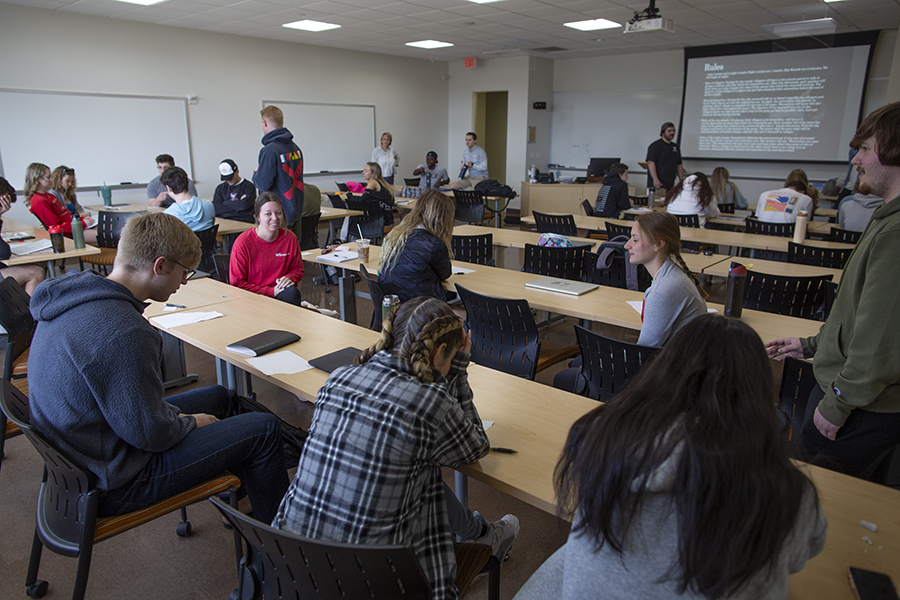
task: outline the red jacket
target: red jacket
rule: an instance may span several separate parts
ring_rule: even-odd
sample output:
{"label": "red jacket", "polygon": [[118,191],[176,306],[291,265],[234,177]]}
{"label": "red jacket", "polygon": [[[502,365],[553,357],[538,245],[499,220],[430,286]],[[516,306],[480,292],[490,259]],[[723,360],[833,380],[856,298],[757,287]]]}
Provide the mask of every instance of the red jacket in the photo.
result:
{"label": "red jacket", "polygon": [[234,242],[231,253],[229,275],[231,285],[245,289],[261,295],[274,296],[275,282],[284,275],[299,285],[304,273],[304,269],[299,244],[293,232],[281,228],[275,242],[265,242],[256,234],[255,227],[241,234]]}
{"label": "red jacket", "polygon": [[[49,193],[35,193],[30,198],[30,212],[34,214],[46,228],[56,225],[61,225],[66,235],[71,237],[72,233],[72,216],[68,209],[61,205],[55,197]],[[83,227],[85,226],[84,221],[80,219]]]}

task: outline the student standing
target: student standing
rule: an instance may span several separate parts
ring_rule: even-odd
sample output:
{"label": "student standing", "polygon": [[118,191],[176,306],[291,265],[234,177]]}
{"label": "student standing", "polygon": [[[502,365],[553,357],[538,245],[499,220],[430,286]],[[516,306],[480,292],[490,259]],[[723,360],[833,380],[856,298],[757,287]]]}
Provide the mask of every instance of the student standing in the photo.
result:
{"label": "student standing", "polygon": [[380,166],[383,177],[387,183],[393,185],[395,173],[399,170],[399,154],[391,147],[392,141],[392,135],[388,132],[384,132],[381,137],[380,146],[373,149],[371,157],[371,162],[375,162]]}
{"label": "student standing", "polygon": [[269,105],[260,111],[263,136],[262,141],[263,147],[259,153],[257,170],[253,173],[253,181],[260,192],[272,192],[281,199],[285,220],[285,227],[293,232],[298,239],[302,236],[302,221],[304,197],[303,170],[303,156],[299,147],[293,140],[293,134],[283,126],[284,120],[283,113],[278,107]]}
{"label": "student standing", "polygon": [[676,175],[679,181],[683,180],[685,176],[682,160],[678,146],[674,141],[676,130],[674,124],[670,122],[666,122],[661,126],[659,139],[652,143],[648,148],[646,156],[648,167],[648,188],[652,187],[658,190],[662,189],[669,190],[674,186]]}

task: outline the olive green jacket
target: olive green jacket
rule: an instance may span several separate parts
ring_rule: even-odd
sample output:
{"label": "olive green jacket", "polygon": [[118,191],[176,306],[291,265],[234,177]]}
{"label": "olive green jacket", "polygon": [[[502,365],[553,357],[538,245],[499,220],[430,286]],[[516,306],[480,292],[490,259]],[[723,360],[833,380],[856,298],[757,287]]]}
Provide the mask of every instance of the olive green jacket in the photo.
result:
{"label": "olive green jacket", "polygon": [[900,412],[900,199],[896,198],[875,210],[868,226],[848,260],[829,317],[816,336],[800,340],[805,357],[814,357],[814,374],[825,394],[818,407],[823,417],[834,425],[842,426],[852,410],[859,409],[875,412],[891,413]]}

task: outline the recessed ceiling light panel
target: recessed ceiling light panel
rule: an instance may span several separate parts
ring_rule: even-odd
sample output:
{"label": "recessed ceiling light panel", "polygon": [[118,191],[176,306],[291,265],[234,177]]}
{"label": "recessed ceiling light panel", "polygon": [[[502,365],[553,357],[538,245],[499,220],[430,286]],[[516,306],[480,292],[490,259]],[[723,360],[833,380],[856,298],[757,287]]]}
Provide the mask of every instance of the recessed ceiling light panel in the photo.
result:
{"label": "recessed ceiling light panel", "polygon": [[338,28],[342,27],[340,25],[309,20],[301,20],[299,21],[283,24],[283,27],[314,32],[319,32]]}
{"label": "recessed ceiling light panel", "polygon": [[422,40],[424,41],[410,42],[405,44],[408,46],[429,49],[434,49],[439,48],[450,47],[454,44],[432,40]]}
{"label": "recessed ceiling light panel", "polygon": [[117,1],[128,3],[141,5],[146,6],[150,6],[164,1],[166,0],[119,0]]}
{"label": "recessed ceiling light panel", "polygon": [[583,31],[589,31],[614,28],[622,26],[620,24],[610,20],[600,18],[602,19],[588,20],[568,23],[564,23],[565,26]]}

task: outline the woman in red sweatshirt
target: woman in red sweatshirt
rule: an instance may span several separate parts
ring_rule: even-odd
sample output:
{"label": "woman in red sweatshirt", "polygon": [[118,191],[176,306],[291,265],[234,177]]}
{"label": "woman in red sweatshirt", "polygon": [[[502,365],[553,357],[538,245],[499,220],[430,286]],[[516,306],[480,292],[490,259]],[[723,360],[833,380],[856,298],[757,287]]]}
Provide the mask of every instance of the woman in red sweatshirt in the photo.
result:
{"label": "woman in red sweatshirt", "polygon": [[[26,205],[46,229],[59,224],[67,237],[72,237],[72,216],[66,207],[62,205],[50,191],[52,185],[51,172],[48,166],[40,163],[32,163],[26,168],[24,193]],[[84,230],[84,238],[87,243],[96,244],[96,230]],[[79,219],[84,227],[86,227],[85,221]]]}

